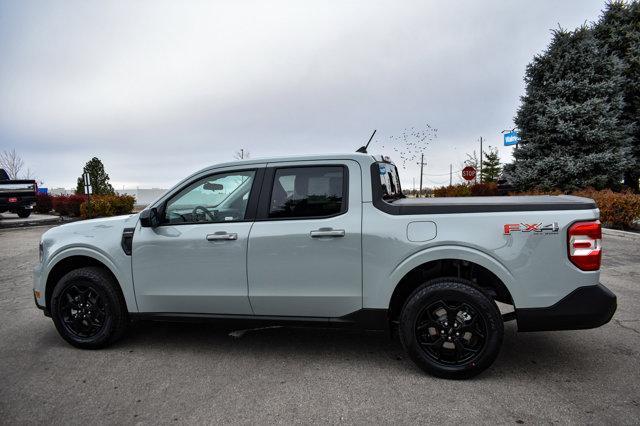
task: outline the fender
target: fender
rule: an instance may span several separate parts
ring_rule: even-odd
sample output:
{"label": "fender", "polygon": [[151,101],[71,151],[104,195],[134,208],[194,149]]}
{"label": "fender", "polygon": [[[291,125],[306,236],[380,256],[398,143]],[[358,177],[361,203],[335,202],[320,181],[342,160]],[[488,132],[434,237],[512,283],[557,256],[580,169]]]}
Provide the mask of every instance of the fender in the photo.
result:
{"label": "fender", "polygon": [[406,258],[396,266],[389,276],[390,288],[385,296],[389,302],[396,287],[404,276],[416,267],[428,262],[446,259],[455,259],[467,261],[480,265],[495,274],[503,283],[509,291],[516,305],[522,296],[522,290],[517,283],[510,271],[499,261],[493,257],[479,250],[464,246],[454,245],[441,245],[430,247],[419,251]]}
{"label": "fender", "polygon": [[[130,261],[124,269],[122,266],[118,267],[114,261],[109,257],[107,253],[93,246],[77,245],[73,245],[59,249],[50,257],[43,272],[43,281],[46,285],[51,270],[61,261],[72,256],[82,256],[89,257],[101,263],[115,276],[118,283],[124,296],[128,311],[137,313],[138,309],[133,288],[133,284],[131,276],[131,266]],[[125,271],[129,271],[128,275]]]}

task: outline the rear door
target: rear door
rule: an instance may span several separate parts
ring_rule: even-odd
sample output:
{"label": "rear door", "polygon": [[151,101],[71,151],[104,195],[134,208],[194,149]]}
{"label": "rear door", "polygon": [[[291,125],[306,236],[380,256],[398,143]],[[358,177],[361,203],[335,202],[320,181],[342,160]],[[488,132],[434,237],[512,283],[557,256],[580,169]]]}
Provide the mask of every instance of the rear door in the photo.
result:
{"label": "rear door", "polygon": [[361,171],[358,163],[350,160],[325,162],[314,161],[274,163],[268,165],[261,192],[257,217],[250,234],[247,260],[250,303],[256,315],[300,316],[307,317],[341,317],[362,308],[361,231]]}

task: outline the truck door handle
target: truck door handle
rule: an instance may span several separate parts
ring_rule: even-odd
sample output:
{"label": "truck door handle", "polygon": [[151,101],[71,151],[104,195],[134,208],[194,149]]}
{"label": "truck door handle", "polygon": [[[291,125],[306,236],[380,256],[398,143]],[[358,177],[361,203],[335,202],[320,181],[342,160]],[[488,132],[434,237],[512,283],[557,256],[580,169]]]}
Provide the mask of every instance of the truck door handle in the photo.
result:
{"label": "truck door handle", "polygon": [[345,230],[343,229],[323,228],[318,229],[310,231],[310,238],[333,237],[345,237]]}
{"label": "truck door handle", "polygon": [[213,234],[207,234],[205,238],[209,241],[218,241],[233,240],[237,240],[237,233],[228,233],[224,231],[220,231]]}

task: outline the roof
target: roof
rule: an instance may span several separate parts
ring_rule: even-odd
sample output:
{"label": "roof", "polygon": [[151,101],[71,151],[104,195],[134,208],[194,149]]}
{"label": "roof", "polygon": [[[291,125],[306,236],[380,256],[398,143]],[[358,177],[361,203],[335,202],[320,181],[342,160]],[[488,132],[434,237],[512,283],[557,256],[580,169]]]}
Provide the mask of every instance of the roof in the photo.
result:
{"label": "roof", "polygon": [[301,155],[274,157],[253,158],[245,160],[240,160],[215,164],[211,166],[204,168],[200,172],[212,169],[233,166],[237,166],[283,162],[305,161],[338,160],[352,160],[365,165],[368,165],[377,160],[372,154],[352,153],[334,153],[332,154],[323,154]]}

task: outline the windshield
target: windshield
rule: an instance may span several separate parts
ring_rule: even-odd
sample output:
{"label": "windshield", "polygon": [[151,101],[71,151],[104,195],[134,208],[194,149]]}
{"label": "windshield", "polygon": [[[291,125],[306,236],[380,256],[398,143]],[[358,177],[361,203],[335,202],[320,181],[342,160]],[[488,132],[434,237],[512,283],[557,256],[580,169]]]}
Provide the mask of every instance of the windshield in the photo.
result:
{"label": "windshield", "polygon": [[383,197],[384,200],[393,200],[404,197],[403,196],[401,189],[399,177],[397,169],[395,165],[391,163],[379,162],[378,166]]}

